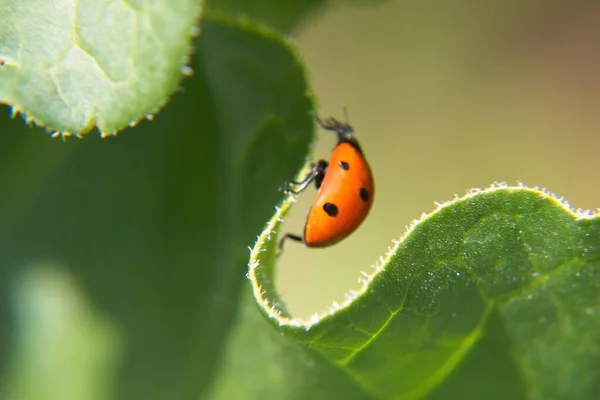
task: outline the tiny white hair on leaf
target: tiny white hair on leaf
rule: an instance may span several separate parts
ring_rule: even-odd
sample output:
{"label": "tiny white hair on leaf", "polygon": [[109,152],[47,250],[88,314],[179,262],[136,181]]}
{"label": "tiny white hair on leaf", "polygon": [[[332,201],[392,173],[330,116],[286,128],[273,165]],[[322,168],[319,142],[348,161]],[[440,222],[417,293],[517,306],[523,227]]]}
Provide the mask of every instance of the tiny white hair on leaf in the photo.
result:
{"label": "tiny white hair on leaf", "polygon": [[[268,317],[274,319],[279,326],[289,326],[303,328],[307,331],[327,317],[335,314],[349,306],[367,292],[374,279],[384,272],[399,248],[405,240],[420,224],[436,215],[446,208],[455,204],[469,199],[475,196],[500,190],[512,192],[517,191],[528,191],[555,202],[558,206],[578,219],[596,218],[600,213],[600,208],[593,211],[579,208],[574,210],[564,197],[559,197],[551,191],[537,187],[528,187],[520,180],[517,186],[510,186],[504,182],[494,182],[487,188],[474,188],[467,190],[465,195],[461,196],[455,194],[452,200],[441,202],[435,202],[435,210],[429,213],[422,213],[419,219],[415,219],[405,228],[405,232],[399,237],[391,240],[391,244],[385,254],[379,257],[376,263],[371,265],[372,275],[362,270],[356,279],[360,287],[348,291],[343,294],[343,302],[334,301],[322,310],[312,314],[308,318],[294,317],[286,313],[280,306],[282,302],[277,292],[267,292],[259,283],[259,276],[257,272],[260,268],[261,257],[267,250],[263,248],[266,243],[271,240],[271,234],[277,237],[277,230],[284,221],[284,217],[296,199],[293,195],[286,196],[280,205],[275,207],[276,212],[272,219],[267,222],[265,230],[258,236],[255,245],[251,249],[251,253],[247,275],[252,282],[254,295],[258,303]],[[266,283],[275,290],[269,278],[261,273],[260,278],[261,282]],[[385,305],[390,312],[394,312],[386,303]],[[303,176],[307,168],[297,175]]]}

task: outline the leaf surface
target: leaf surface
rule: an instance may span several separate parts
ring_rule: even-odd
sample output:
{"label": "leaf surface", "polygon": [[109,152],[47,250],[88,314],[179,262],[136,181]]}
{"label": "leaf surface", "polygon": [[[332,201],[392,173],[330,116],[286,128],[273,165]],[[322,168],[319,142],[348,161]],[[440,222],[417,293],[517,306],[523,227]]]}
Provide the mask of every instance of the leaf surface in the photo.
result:
{"label": "leaf surface", "polygon": [[413,225],[402,239],[396,243],[373,273],[365,274],[363,291],[350,294],[348,301],[308,320],[293,318],[283,307],[273,283],[277,230],[291,203],[288,198],[257,241],[251,256],[250,273],[254,295],[263,314],[283,334],[328,361],[331,367],[347,375],[356,389],[380,399],[415,399],[431,394],[441,399],[449,396],[506,398],[507,393],[516,398],[542,399],[553,398],[596,398],[599,392],[600,366],[600,280],[600,218],[575,212],[547,193],[523,187],[494,186],[445,204]]}
{"label": "leaf surface", "polygon": [[[120,399],[196,399],[211,383],[220,361],[229,329],[235,320],[246,272],[247,244],[252,242],[282,196],[277,186],[301,167],[312,141],[312,100],[300,61],[289,44],[263,28],[223,16],[202,21],[203,34],[197,39],[198,51],[192,62],[197,74],[186,82],[185,93],[175,99],[153,123],[140,125],[135,132],[115,138],[58,141],[42,138],[17,120],[1,119],[0,152],[0,237],[0,295],[3,299],[32,262],[52,263],[73,279],[92,305],[114,328],[115,341],[123,346],[105,391]],[[2,352],[18,358],[16,343],[27,345],[15,330],[19,323],[11,318],[21,309],[18,302],[10,305],[11,313],[0,313],[0,344]],[[30,383],[36,376],[1,357],[0,366],[4,375]],[[55,364],[73,366],[64,373],[79,377],[77,365],[57,360]],[[84,382],[90,385],[101,386],[101,382]],[[69,346],[59,340],[57,346]],[[58,385],[63,381],[48,379]]]}
{"label": "leaf surface", "polygon": [[0,57],[4,65],[0,65],[0,103],[10,104],[15,111],[51,131],[81,135],[96,127],[103,135],[115,133],[157,111],[173,93],[182,77],[182,68],[186,74],[192,29],[200,12],[200,3],[196,0],[121,0],[108,2],[63,0],[57,1],[23,0],[0,0]]}

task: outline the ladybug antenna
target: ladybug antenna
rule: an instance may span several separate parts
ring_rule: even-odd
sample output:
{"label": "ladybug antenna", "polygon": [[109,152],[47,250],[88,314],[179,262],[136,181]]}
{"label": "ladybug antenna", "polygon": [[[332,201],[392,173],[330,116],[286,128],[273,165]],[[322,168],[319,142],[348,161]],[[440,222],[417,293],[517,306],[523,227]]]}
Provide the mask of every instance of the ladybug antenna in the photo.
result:
{"label": "ladybug antenna", "polygon": [[352,136],[354,132],[353,128],[347,123],[347,111],[345,106],[343,109],[345,122],[338,121],[338,120],[332,117],[322,120],[317,117],[316,119],[318,123],[323,129],[335,132],[338,136],[338,141],[348,141]]}
{"label": "ladybug antenna", "polygon": [[345,125],[348,125],[349,127],[349,122],[347,108],[346,106],[343,106],[343,111],[344,121]]}

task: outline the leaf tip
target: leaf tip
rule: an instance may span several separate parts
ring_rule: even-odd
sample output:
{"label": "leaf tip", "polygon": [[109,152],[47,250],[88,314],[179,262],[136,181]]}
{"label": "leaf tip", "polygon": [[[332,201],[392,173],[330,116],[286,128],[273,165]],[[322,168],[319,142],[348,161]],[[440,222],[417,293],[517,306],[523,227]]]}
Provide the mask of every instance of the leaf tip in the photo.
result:
{"label": "leaf tip", "polygon": [[73,133],[65,131],[46,129],[46,132],[47,130],[49,136],[54,139],[62,139],[63,143],[64,142],[68,139],[66,138],[75,137],[81,139],[82,137],[81,135],[77,133]]}
{"label": "leaf tip", "polygon": [[197,25],[192,25],[190,29],[190,35],[193,39],[194,38],[199,36],[201,31],[199,26]]}
{"label": "leaf tip", "polygon": [[185,64],[181,66],[181,72],[184,77],[192,77],[194,72],[192,68]]}
{"label": "leaf tip", "polygon": [[112,136],[112,137],[116,137],[118,134],[118,132],[116,131],[108,131],[110,132],[99,130],[100,134],[100,137],[103,139],[105,139]]}
{"label": "leaf tip", "polygon": [[18,115],[20,111],[18,107],[14,106],[11,106],[9,109],[9,118],[11,119],[15,119]]}

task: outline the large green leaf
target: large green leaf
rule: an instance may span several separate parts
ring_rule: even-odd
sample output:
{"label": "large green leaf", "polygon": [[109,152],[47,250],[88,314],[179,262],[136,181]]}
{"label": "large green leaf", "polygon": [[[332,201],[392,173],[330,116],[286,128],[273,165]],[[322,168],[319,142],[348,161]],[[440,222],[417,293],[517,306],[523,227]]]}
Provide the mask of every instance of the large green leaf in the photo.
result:
{"label": "large green leaf", "polygon": [[0,68],[0,103],[10,104],[15,111],[25,114],[26,118],[50,130],[68,134],[83,134],[96,126],[103,134],[112,134],[155,112],[175,90],[182,76],[189,71],[186,66],[193,26],[197,21],[201,3],[197,0],[78,1],[70,0],[51,1],[39,0],[0,0],[0,58],[5,62]]}
{"label": "large green leaf", "polygon": [[[547,193],[522,187],[495,186],[488,190],[478,191],[443,205],[417,222],[376,267],[376,273],[363,275],[364,285],[360,293],[350,293],[345,304],[334,304],[329,311],[305,320],[293,317],[285,309],[273,284],[276,258],[277,231],[292,202],[288,198],[259,238],[252,252],[249,277],[260,309],[270,323],[289,339],[297,342],[294,353],[280,361],[284,367],[292,357],[304,374],[296,372],[296,380],[301,380],[310,369],[324,371],[317,376],[322,387],[331,376],[345,375],[346,381],[331,389],[329,398],[339,398],[337,392],[367,393],[371,398],[392,399],[414,399],[430,394],[435,398],[461,398],[596,399],[600,393],[600,218],[583,213],[576,213]],[[256,350],[261,364],[277,362],[280,355]]]}
{"label": "large green leaf", "polygon": [[[140,125],[135,131],[117,138],[56,141],[39,135],[17,120],[0,119],[0,189],[0,284],[2,299],[28,267],[37,261],[59,266],[61,274],[72,275],[93,306],[114,329],[115,340],[123,347],[116,371],[117,387],[106,391],[124,399],[195,399],[211,383],[229,328],[235,318],[246,270],[247,244],[252,242],[282,196],[277,187],[302,165],[313,139],[312,102],[302,66],[290,46],[271,32],[248,23],[222,17],[202,21],[197,54],[192,61],[196,74],[186,82],[185,90],[153,123]],[[11,302],[11,313],[0,313],[0,346],[9,357],[0,357],[4,377],[32,383],[38,370],[7,362],[39,344],[38,335],[21,336],[28,326],[18,303]],[[81,384],[77,377],[98,375],[77,373],[80,365],[57,362],[74,379],[53,381],[57,384]],[[69,346],[69,333],[57,337],[55,346]]]}

